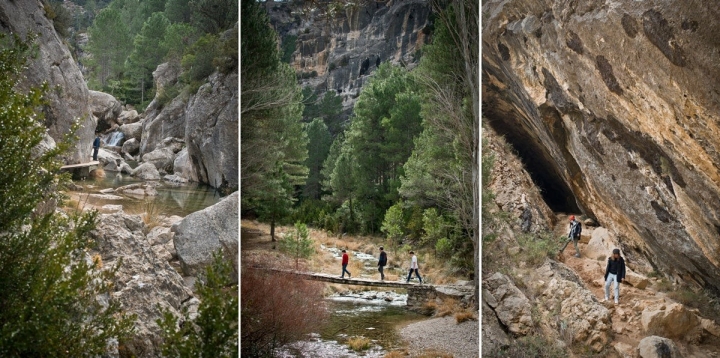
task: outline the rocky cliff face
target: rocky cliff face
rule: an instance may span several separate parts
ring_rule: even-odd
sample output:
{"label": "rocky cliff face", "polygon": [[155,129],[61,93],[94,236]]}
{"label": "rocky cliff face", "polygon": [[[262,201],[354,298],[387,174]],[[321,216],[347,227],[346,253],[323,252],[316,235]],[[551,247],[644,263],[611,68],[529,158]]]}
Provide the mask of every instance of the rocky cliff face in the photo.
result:
{"label": "rocky cliff face", "polygon": [[616,235],[629,262],[640,271],[659,270],[686,282],[715,289],[720,288],[720,141],[719,111],[720,39],[716,35],[720,27],[716,20],[720,12],[718,5],[699,1],[641,1],[510,0],[485,2],[483,6],[483,110],[489,124],[515,147],[553,210],[563,212],[580,211],[593,218]]}
{"label": "rocky cliff face", "polygon": [[47,81],[50,89],[45,95],[50,104],[44,108],[45,120],[49,135],[56,141],[63,139],[75,120],[80,120],[81,127],[76,134],[79,138],[75,151],[69,155],[68,162],[86,162],[91,159],[92,143],[95,126],[95,122],[89,110],[88,101],[88,89],[80,72],[67,47],[57,35],[51,23],[47,18],[39,0],[0,1],[0,32],[18,34],[23,38],[32,33],[37,35],[37,56],[29,60],[29,69],[24,73],[25,79],[20,85],[25,88],[38,86]]}
{"label": "rocky cliff face", "polygon": [[396,64],[400,63],[411,66],[417,62],[420,47],[427,42],[431,29],[431,8],[428,0],[390,1],[385,2],[371,1],[355,7],[347,6],[330,15],[324,10],[312,9],[299,2],[266,2],[266,7],[272,23],[283,40],[296,35],[296,45],[290,63],[300,75],[302,87],[310,86],[321,94],[333,90],[343,97],[343,107],[346,111],[352,108],[361,88],[371,73],[383,62],[389,61]]}

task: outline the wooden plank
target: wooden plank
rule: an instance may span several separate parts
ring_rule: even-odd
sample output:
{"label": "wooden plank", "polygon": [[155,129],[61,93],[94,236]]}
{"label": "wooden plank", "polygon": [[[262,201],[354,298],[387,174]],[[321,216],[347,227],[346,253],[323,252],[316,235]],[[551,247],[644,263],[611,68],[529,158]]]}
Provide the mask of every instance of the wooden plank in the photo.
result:
{"label": "wooden plank", "polygon": [[[339,276],[335,275],[320,273],[304,272],[291,270],[269,269],[265,269],[272,271],[288,274],[299,276],[304,279],[326,282],[350,285],[397,288],[404,288],[406,289],[413,286],[417,286],[420,284],[414,283],[409,283],[394,281],[385,281],[363,278],[340,278]],[[422,285],[425,286],[433,286],[431,285]]]}
{"label": "wooden plank", "polygon": [[63,166],[60,168],[61,170],[68,169],[82,168],[85,167],[97,166],[100,164],[99,161],[93,161],[89,162],[76,164],[67,165]]}

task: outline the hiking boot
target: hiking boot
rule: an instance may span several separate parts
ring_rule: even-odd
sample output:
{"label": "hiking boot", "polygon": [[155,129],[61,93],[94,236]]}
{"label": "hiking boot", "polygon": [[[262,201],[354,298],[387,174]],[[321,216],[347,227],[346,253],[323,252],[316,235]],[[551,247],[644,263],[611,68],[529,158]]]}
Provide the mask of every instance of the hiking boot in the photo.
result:
{"label": "hiking boot", "polygon": [[618,305],[619,303],[618,299],[617,301],[616,299],[614,302],[615,305]]}
{"label": "hiking boot", "polygon": [[608,298],[606,297],[602,299],[601,302],[607,302],[608,300]]}

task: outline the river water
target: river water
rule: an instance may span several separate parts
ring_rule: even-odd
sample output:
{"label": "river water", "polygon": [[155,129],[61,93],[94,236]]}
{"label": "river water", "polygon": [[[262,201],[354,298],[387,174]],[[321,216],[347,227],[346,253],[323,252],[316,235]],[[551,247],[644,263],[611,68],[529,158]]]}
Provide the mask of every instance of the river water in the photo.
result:
{"label": "river water", "polygon": [[[219,202],[221,198],[214,188],[207,185],[195,183],[176,185],[164,182],[156,188],[158,195],[152,197],[140,198],[112,193],[122,197],[122,199],[114,200],[99,199],[91,197],[87,199],[87,203],[99,207],[105,205],[122,205],[124,212],[131,214],[139,214],[146,211],[150,202],[159,213],[166,216],[177,215],[183,217]],[[108,172],[106,178],[73,181],[75,184],[85,187],[85,193],[99,193],[101,189],[116,188],[135,183],[144,183],[128,175],[117,175],[113,172]]]}
{"label": "river water", "polygon": [[[276,352],[278,357],[313,357],[324,358],[383,357],[388,352],[402,347],[401,337],[398,332],[401,327],[407,324],[427,318],[405,309],[407,295],[388,292],[366,291],[345,296],[334,296],[326,299],[326,306],[331,313],[325,325],[302,341],[284,346]],[[372,340],[370,349],[357,352],[350,349],[347,344],[348,339],[360,336]],[[392,299],[389,303],[385,298]]]}

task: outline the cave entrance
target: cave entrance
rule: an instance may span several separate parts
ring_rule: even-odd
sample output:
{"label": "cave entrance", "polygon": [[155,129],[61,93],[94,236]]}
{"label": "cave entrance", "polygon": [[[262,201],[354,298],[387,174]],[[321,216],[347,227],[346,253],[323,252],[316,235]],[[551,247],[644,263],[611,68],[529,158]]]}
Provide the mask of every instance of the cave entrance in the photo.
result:
{"label": "cave entrance", "polygon": [[488,120],[489,125],[500,135],[504,136],[506,141],[515,149],[517,154],[533,181],[538,187],[544,200],[551,210],[564,213],[578,213],[582,212],[579,207],[572,191],[560,174],[558,166],[553,159],[547,152],[546,148],[527,132],[516,124],[510,124],[500,120]]}

